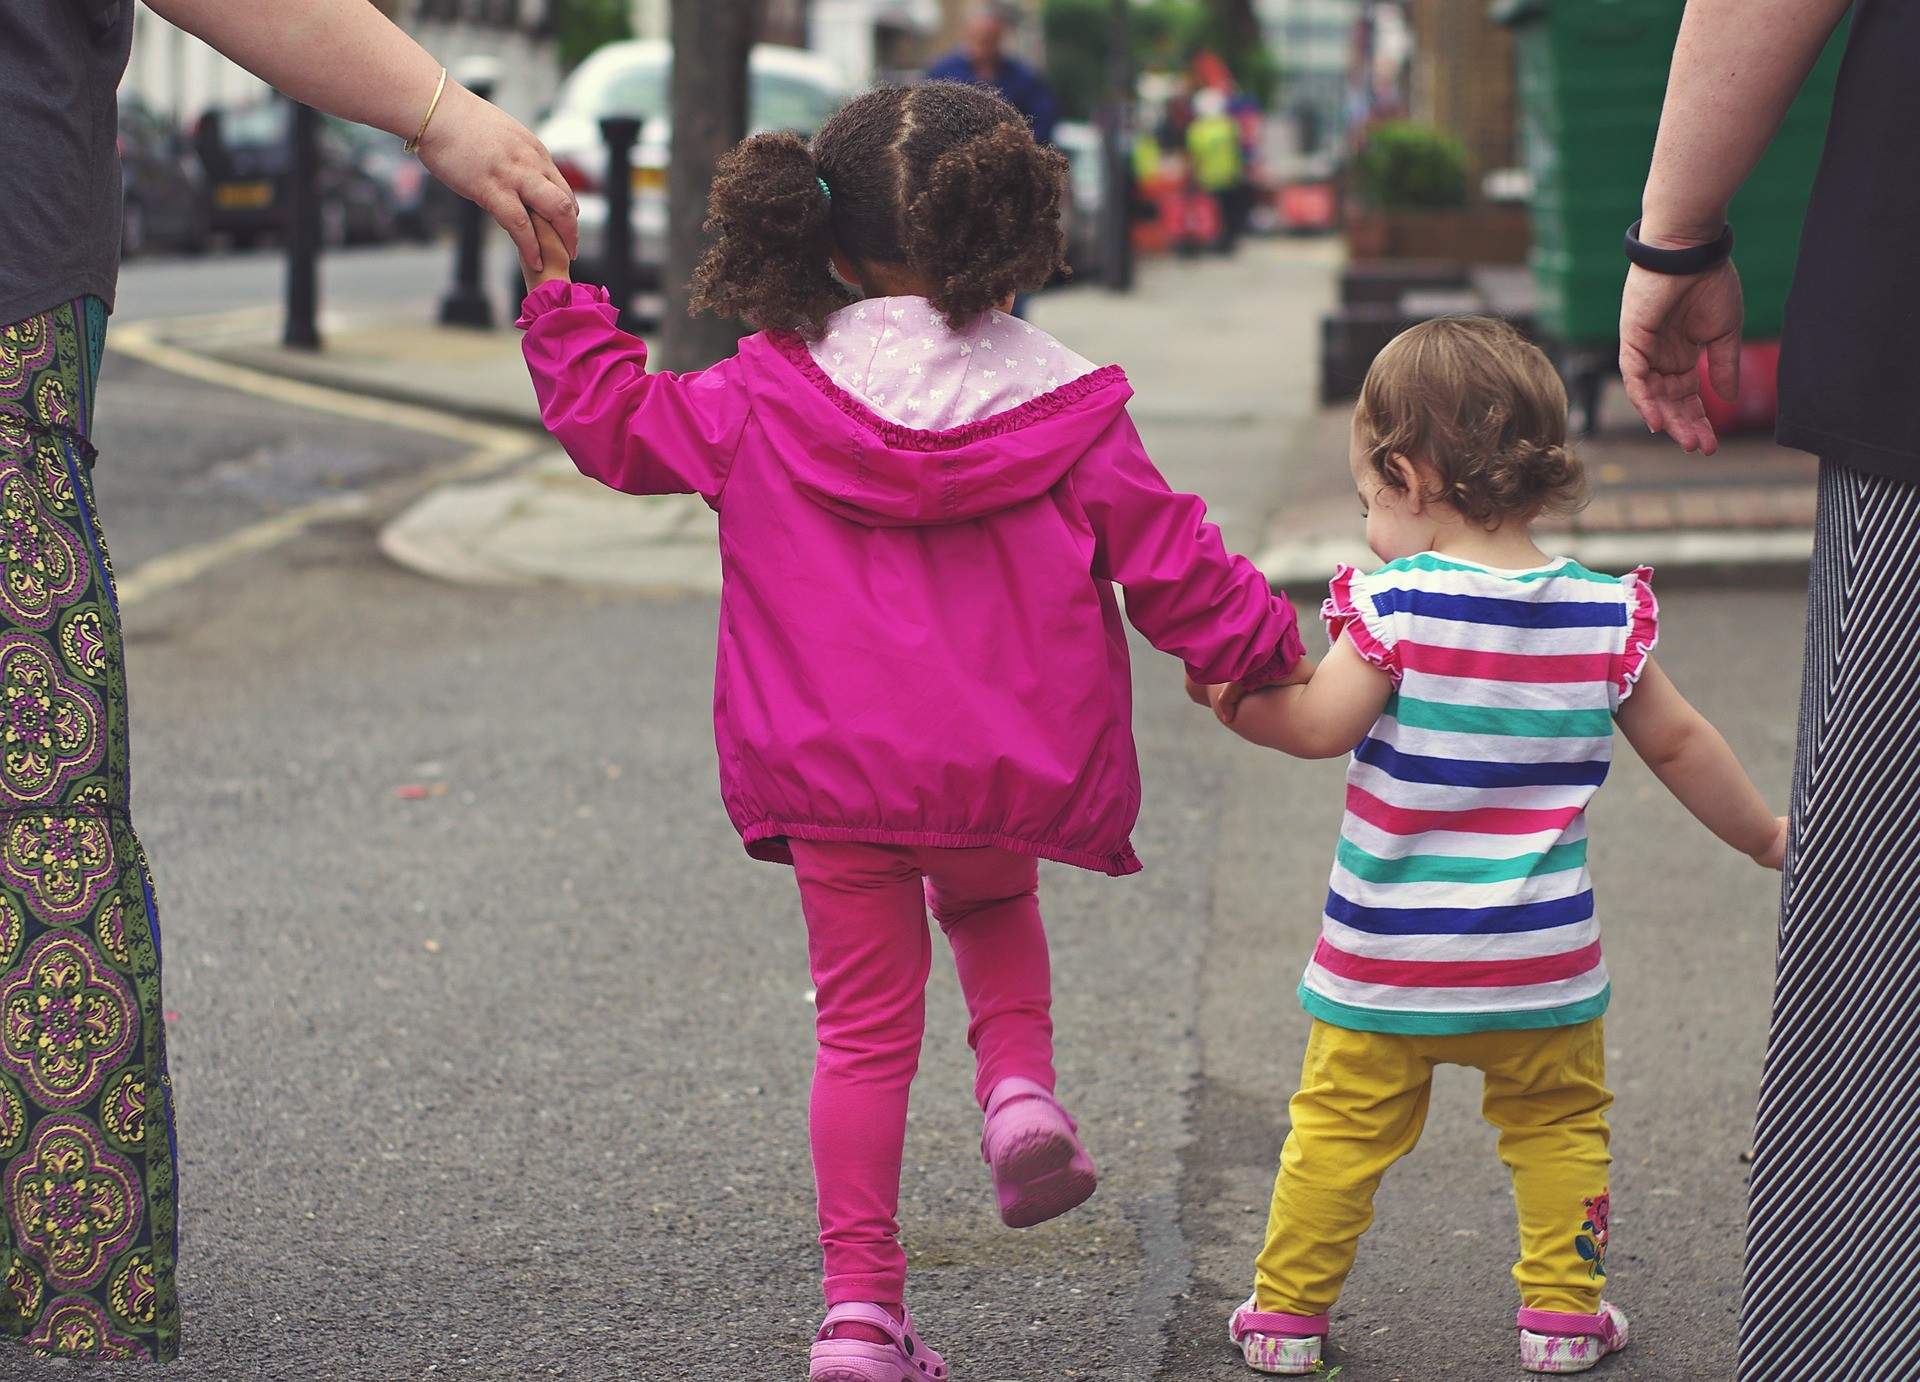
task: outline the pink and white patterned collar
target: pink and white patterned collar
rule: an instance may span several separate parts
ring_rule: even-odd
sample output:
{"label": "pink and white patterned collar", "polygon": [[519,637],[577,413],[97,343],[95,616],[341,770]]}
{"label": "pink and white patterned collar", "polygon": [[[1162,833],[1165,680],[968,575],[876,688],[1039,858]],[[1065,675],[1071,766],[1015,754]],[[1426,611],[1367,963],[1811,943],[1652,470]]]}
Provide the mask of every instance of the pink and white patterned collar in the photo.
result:
{"label": "pink and white patterned collar", "polygon": [[1094,365],[1031,324],[999,312],[989,312],[965,330],[954,330],[925,297],[899,296],[868,299],[834,312],[820,338],[807,344],[811,357],[830,380],[886,420],[915,429],[938,430],[967,424],[1023,405],[1095,370]]}

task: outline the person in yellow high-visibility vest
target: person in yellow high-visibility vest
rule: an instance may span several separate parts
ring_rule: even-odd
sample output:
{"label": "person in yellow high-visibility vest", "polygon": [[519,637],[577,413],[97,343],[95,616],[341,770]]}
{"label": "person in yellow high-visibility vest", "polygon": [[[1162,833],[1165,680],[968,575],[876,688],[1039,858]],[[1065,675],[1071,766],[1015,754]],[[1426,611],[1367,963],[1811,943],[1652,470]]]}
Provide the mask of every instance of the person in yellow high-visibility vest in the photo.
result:
{"label": "person in yellow high-visibility vest", "polygon": [[1213,198],[1219,210],[1220,234],[1213,248],[1223,253],[1231,253],[1237,241],[1241,220],[1238,212],[1245,175],[1239,128],[1228,112],[1227,96],[1216,88],[1203,88],[1193,97],[1193,116],[1185,135],[1192,176],[1197,188]]}

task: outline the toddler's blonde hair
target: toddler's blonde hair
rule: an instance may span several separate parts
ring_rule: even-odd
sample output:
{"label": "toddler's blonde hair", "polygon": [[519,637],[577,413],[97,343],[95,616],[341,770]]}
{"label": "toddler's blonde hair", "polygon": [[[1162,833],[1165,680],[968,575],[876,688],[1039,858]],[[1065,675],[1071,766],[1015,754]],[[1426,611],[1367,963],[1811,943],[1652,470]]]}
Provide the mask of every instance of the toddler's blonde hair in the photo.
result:
{"label": "toddler's blonde hair", "polygon": [[1461,316],[1429,320],[1396,336],[1375,359],[1362,386],[1354,420],[1368,461],[1387,486],[1405,488],[1389,461],[1395,454],[1429,466],[1438,478],[1437,490],[1423,498],[1447,504],[1469,520],[1486,525],[1578,510],[1586,501],[1585,469],[1567,446],[1567,403],[1564,385],[1547,356],[1508,323],[1489,317]]}

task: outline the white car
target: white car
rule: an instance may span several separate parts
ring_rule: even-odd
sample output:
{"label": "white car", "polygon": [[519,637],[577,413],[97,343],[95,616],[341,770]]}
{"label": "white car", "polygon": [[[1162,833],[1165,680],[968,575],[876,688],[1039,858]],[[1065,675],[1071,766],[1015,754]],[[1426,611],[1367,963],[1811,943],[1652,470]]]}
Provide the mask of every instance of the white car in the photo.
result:
{"label": "white car", "polygon": [[[566,79],[538,133],[580,201],[579,254],[574,276],[587,281],[602,281],[607,205],[603,187],[609,156],[598,122],[607,116],[630,116],[642,120],[641,136],[632,153],[634,288],[643,293],[660,289],[666,248],[666,171],[670,141],[669,98],[672,45],[662,40],[636,40],[609,44],[596,51]],[[788,130],[809,138],[844,101],[849,93],[837,65],[814,52],[760,43],[750,51],[748,131]]]}

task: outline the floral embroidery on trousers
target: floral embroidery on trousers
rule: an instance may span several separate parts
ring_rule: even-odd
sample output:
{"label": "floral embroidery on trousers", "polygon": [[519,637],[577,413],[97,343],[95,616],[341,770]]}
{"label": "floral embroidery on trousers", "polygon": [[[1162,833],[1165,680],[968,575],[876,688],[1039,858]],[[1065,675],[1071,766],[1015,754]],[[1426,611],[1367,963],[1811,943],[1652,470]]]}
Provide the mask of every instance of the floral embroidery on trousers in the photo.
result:
{"label": "floral embroidery on trousers", "polygon": [[160,937],[145,860],[128,816],[128,740],[124,662],[109,560],[94,517],[88,434],[105,324],[104,306],[86,298],[0,329],[0,1279],[0,1334],[38,1352],[79,1358],[166,1361],[178,1353],[179,1316],[175,1288],[175,1153],[160,982]]}

